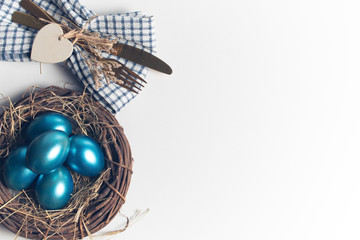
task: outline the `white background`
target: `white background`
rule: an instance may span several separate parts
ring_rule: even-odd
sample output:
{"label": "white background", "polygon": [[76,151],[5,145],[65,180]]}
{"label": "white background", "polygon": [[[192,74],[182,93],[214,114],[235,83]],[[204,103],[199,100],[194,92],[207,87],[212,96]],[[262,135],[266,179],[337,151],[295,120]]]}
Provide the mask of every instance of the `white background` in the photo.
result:
{"label": "white background", "polygon": [[[131,145],[135,161],[133,178],[123,212],[131,216],[136,209],[151,209],[149,213],[125,232],[111,239],[140,239],[173,240],[194,239],[295,240],[344,239],[348,240],[360,238],[360,45],[360,3],[356,0],[272,0],[175,1],[153,0],[110,1],[82,0],[85,5],[99,14],[140,10],[155,17],[158,50],[157,55],[165,60],[173,67],[174,73],[170,77],[151,70],[147,78],[148,83],[143,92],[116,116],[124,128]],[[39,76],[39,65],[35,63],[10,63],[0,62],[1,80],[0,93],[14,98],[31,85],[44,86],[55,84],[60,86],[71,80],[71,74],[58,65],[43,65],[43,74]],[[105,231],[121,228],[124,219],[119,217]],[[1,240],[13,239],[15,235],[0,227]]]}

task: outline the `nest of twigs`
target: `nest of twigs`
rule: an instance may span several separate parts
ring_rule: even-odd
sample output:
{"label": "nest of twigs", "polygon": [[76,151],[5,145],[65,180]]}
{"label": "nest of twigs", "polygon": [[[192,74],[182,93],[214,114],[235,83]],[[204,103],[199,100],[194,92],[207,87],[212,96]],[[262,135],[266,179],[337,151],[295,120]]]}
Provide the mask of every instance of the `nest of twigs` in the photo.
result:
{"label": "nest of twigs", "polygon": [[19,101],[14,104],[10,102],[9,106],[3,107],[3,111],[0,115],[0,170],[2,171],[4,160],[14,149],[23,143],[23,130],[30,121],[40,113],[52,111],[64,114],[72,121],[73,129],[73,134],[84,134],[93,138],[101,145],[106,161],[105,169],[100,176],[93,178],[84,177],[72,172],[74,183],[74,190],[70,201],[63,209],[50,211],[42,209],[34,197],[34,191],[30,188],[24,191],[15,192],[7,188],[0,176],[0,222],[17,235],[32,239],[81,239],[98,231],[107,225],[118,213],[125,200],[132,174],[132,159],[129,144],[122,128],[118,123],[114,116],[97,102],[86,92],[77,92],[72,90],[55,87],[49,87],[44,89],[32,89],[27,91]]}

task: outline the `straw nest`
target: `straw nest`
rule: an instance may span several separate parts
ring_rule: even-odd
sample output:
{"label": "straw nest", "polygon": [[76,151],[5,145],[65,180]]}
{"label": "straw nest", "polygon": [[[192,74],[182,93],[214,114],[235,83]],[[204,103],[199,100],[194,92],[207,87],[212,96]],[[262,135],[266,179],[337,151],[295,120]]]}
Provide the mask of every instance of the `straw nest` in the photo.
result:
{"label": "straw nest", "polygon": [[12,105],[11,100],[8,106],[4,106],[0,116],[0,171],[3,167],[4,159],[18,146],[24,143],[23,130],[30,121],[40,113],[49,111],[62,113],[72,121],[73,129],[73,134],[84,134],[93,138],[101,144],[106,160],[106,167],[100,176],[93,178],[84,177],[72,172],[74,183],[74,191],[68,204],[62,210],[48,211],[41,208],[34,197],[34,191],[30,188],[24,191],[15,192],[7,188],[1,176],[0,179],[0,222],[17,235],[32,239],[81,239],[94,233],[106,226],[116,215],[125,201],[126,194],[128,190],[132,173],[132,160],[130,148],[122,127],[118,123],[114,116],[97,102],[87,93],[52,86],[44,89],[31,89],[26,92],[19,101]]}

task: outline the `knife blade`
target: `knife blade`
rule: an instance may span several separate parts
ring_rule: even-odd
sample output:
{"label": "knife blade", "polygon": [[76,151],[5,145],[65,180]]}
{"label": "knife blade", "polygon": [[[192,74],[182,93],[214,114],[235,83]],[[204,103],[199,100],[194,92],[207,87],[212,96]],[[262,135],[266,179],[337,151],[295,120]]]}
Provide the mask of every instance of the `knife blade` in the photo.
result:
{"label": "knife blade", "polygon": [[170,66],[162,60],[159,58],[155,56],[150,53],[138,48],[128,45],[120,43],[116,43],[115,45],[114,43],[113,49],[115,49],[116,53],[115,55],[117,56],[131,61],[158,71],[167,74],[172,74],[172,70]]}

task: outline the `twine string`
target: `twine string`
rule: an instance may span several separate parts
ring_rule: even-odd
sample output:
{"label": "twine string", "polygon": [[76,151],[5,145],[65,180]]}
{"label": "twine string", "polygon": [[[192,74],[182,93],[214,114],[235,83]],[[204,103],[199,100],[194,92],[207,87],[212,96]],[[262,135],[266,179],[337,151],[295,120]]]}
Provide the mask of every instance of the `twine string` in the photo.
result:
{"label": "twine string", "polygon": [[[65,33],[59,36],[59,40],[64,39],[72,40],[72,44],[74,45],[76,44],[82,47],[90,47],[90,49],[88,48],[85,50],[90,50],[96,57],[100,57],[101,52],[104,51],[110,54],[114,53],[113,46],[119,39],[110,40],[110,38],[103,37],[98,33],[94,32],[90,32],[86,30],[92,20],[93,20],[99,15],[95,15],[87,20],[87,21],[82,28],[78,28],[72,29],[69,24],[65,22],[55,23],[59,25],[65,30]],[[54,22],[41,18],[40,17],[40,21],[47,23],[54,23]],[[72,26],[77,26],[72,22],[70,22]],[[66,21],[70,21],[68,18]]]}

